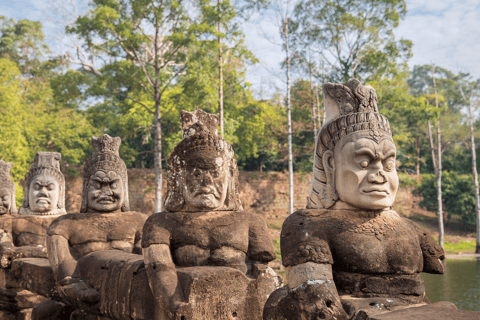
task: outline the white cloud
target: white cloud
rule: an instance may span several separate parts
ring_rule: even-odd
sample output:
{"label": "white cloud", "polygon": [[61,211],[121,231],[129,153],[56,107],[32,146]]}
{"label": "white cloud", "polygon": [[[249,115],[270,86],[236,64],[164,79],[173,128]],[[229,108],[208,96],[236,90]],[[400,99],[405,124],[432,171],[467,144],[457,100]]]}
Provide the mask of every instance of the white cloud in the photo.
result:
{"label": "white cloud", "polygon": [[413,44],[413,57],[410,61],[410,66],[421,64],[428,64],[432,63],[455,72],[468,72],[475,78],[480,77],[480,65],[477,61],[480,50],[480,34],[477,30],[480,19],[480,2],[476,0],[459,1],[449,0],[423,1],[407,1],[408,12],[405,20],[401,22],[395,33],[396,37],[412,40]]}

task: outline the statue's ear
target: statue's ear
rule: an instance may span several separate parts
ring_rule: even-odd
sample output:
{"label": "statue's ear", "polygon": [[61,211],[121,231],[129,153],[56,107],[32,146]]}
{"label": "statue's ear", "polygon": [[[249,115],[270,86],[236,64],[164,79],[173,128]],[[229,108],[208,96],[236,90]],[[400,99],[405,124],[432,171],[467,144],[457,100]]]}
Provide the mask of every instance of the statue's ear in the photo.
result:
{"label": "statue's ear", "polygon": [[322,162],[323,160],[323,165],[327,178],[327,185],[329,182],[333,182],[333,180],[331,181],[329,181],[329,175],[334,175],[335,171],[335,164],[334,155],[333,151],[329,150],[323,154],[323,157]]}
{"label": "statue's ear", "polygon": [[335,164],[334,155],[333,151],[329,150],[323,154],[323,164],[325,172],[326,179],[326,183],[320,191],[319,197],[322,204],[324,208],[329,208],[333,206],[338,199],[338,195],[335,188]]}

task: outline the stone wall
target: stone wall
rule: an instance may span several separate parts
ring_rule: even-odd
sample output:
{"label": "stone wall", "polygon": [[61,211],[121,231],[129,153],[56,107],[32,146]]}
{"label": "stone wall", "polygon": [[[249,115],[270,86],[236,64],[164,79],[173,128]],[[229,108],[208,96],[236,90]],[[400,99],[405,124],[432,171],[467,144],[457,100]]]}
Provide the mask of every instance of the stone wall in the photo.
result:
{"label": "stone wall", "polygon": [[[240,172],[239,180],[241,200],[245,210],[273,213],[275,211],[282,215],[288,212],[288,173],[276,172]],[[150,214],[154,213],[154,174],[152,169],[128,169],[129,185],[129,193],[130,205],[132,210]],[[66,206],[67,212],[72,213],[79,212],[81,204],[82,183],[82,179],[81,175],[74,178],[65,172],[66,184]],[[305,208],[306,204],[306,200],[310,190],[311,184],[311,174],[307,174],[295,173],[294,194],[295,209]],[[165,195],[166,187],[166,172],[164,172],[163,183],[163,190]],[[81,172],[80,168],[77,172]]]}

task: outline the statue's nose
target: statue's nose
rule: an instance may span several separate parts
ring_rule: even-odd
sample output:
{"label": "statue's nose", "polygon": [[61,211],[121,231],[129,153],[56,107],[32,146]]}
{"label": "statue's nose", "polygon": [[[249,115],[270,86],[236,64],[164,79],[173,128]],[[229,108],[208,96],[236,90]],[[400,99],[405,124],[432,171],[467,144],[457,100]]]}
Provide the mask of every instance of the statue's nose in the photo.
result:
{"label": "statue's nose", "polygon": [[204,185],[209,185],[213,184],[213,179],[211,174],[208,171],[204,173],[203,178],[202,180]]}
{"label": "statue's nose", "polygon": [[46,187],[41,187],[43,188],[40,188],[38,195],[38,196],[42,196],[46,197],[47,195],[47,191]]}
{"label": "statue's nose", "polygon": [[383,170],[382,171],[381,169],[376,172],[368,174],[368,182],[372,183],[376,183],[381,184],[388,182],[388,178]]}

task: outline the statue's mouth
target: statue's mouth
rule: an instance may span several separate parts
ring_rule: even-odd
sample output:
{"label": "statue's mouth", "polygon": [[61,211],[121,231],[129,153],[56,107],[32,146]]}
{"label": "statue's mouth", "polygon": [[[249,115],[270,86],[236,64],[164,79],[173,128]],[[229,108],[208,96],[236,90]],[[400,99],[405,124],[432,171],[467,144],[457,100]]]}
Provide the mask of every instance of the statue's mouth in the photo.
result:
{"label": "statue's mouth", "polygon": [[97,200],[97,203],[102,204],[111,204],[115,202],[115,199],[108,197],[109,198],[103,197],[105,198],[101,198]]}
{"label": "statue's mouth", "polygon": [[362,192],[365,193],[369,195],[378,195],[387,196],[391,193],[388,192],[388,190],[380,189],[367,189]]}
{"label": "statue's mouth", "polygon": [[50,204],[50,200],[47,198],[40,198],[36,200],[36,203],[43,204]]}
{"label": "statue's mouth", "polygon": [[216,198],[218,198],[217,194],[213,188],[202,188],[194,195],[199,196],[206,196],[211,195],[215,197]]}

